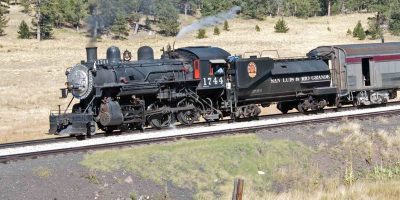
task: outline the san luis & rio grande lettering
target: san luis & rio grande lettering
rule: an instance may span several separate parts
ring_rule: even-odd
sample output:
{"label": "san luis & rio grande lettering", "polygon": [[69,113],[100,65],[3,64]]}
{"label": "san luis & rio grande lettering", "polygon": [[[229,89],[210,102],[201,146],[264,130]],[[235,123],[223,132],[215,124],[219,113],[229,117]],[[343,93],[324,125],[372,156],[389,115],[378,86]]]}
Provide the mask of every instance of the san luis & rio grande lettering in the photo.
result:
{"label": "san luis & rio grande lettering", "polygon": [[271,79],[271,83],[275,84],[276,83],[283,83],[300,82],[316,81],[325,80],[330,80],[330,75],[315,75],[313,76],[309,76],[295,77],[291,77],[273,78]]}

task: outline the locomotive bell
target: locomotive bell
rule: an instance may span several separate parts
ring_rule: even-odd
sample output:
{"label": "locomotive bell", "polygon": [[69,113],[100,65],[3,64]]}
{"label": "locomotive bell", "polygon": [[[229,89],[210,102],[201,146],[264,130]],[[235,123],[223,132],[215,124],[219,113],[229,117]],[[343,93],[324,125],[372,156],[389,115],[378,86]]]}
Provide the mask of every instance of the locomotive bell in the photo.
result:
{"label": "locomotive bell", "polygon": [[148,46],[143,46],[138,49],[138,60],[154,60],[154,53],[152,48]]}
{"label": "locomotive bell", "polygon": [[90,63],[94,63],[97,59],[97,47],[88,47],[86,48],[87,62]]}
{"label": "locomotive bell", "polygon": [[115,46],[112,46],[107,49],[107,60],[108,60],[110,64],[116,64],[121,62],[121,55],[120,50],[119,48]]}

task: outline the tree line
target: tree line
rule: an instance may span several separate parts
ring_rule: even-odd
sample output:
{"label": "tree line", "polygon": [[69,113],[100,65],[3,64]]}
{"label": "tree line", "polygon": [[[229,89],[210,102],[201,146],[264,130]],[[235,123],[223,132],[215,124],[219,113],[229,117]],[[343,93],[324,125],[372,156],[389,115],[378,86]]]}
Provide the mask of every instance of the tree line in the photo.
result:
{"label": "tree line", "polygon": [[342,13],[363,12],[374,12],[376,16],[369,20],[369,29],[378,36],[382,34],[382,27],[386,27],[394,34],[400,34],[400,4],[399,0],[0,0],[0,34],[2,34],[8,20],[5,16],[10,1],[23,5],[23,11],[33,17],[31,31],[36,33],[36,37],[43,39],[52,38],[52,32],[54,28],[70,27],[79,30],[83,24],[87,24],[95,37],[104,34],[112,33],[116,38],[124,39],[132,28],[136,34],[141,29],[155,30],[167,36],[174,36],[179,30],[180,23],[178,14],[198,16],[210,16],[229,9],[235,6],[241,6],[240,16],[247,19],[257,19],[262,20],[270,16],[294,16],[304,18],[316,16],[333,15]]}

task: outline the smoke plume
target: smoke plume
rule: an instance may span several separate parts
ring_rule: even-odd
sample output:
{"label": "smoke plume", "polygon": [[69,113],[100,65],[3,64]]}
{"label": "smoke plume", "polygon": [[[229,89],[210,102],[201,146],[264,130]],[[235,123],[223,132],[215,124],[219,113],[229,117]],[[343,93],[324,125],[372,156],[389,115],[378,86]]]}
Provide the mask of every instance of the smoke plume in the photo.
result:
{"label": "smoke plume", "polygon": [[182,28],[177,35],[177,39],[189,33],[200,29],[204,27],[208,27],[223,23],[226,20],[234,18],[241,9],[241,7],[237,6],[235,6],[228,11],[221,13],[218,14],[214,16],[210,16],[203,18],[198,21],[191,24]]}

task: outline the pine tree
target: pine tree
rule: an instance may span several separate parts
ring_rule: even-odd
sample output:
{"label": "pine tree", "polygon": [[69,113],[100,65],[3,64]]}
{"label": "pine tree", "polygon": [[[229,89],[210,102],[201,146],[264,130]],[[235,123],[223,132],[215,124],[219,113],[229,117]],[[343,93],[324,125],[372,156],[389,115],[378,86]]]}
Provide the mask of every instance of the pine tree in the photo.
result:
{"label": "pine tree", "polygon": [[53,29],[55,21],[54,19],[54,15],[52,15],[56,12],[54,9],[54,1],[44,1],[42,0],[39,6],[37,4],[35,9],[39,10],[40,8],[40,15],[39,15],[34,19],[32,21],[33,28],[31,29],[35,32],[37,32],[37,29],[40,28],[40,36],[39,40],[46,39],[51,39],[53,35]]}
{"label": "pine tree", "polygon": [[364,40],[366,37],[366,35],[361,23],[361,21],[358,21],[357,25],[356,26],[353,31],[353,37],[355,37],[359,39],[360,40]]}
{"label": "pine tree", "polygon": [[118,13],[115,21],[111,27],[111,32],[115,34],[117,36],[114,38],[119,39],[127,39],[124,37],[129,36],[129,30],[127,25],[127,21],[124,15],[120,13]]}
{"label": "pine tree", "polygon": [[223,30],[225,31],[229,31],[229,26],[228,21],[225,20],[224,23]]}
{"label": "pine tree", "polygon": [[220,30],[216,25],[214,28],[214,35],[220,35]]}
{"label": "pine tree", "polygon": [[206,30],[204,29],[200,29],[199,28],[198,33],[196,37],[198,39],[200,39],[207,38],[206,34]]}
{"label": "pine tree", "polygon": [[286,23],[283,18],[281,19],[279,19],[275,25],[274,27],[275,31],[275,32],[280,33],[286,33],[290,30],[289,29]]}
{"label": "pine tree", "polygon": [[395,35],[400,36],[400,12],[398,13],[393,13],[390,18],[389,27],[389,31],[390,29],[391,34]]}
{"label": "pine tree", "polygon": [[368,20],[368,24],[369,28],[368,29],[368,35],[369,35],[371,39],[376,40],[374,39],[381,38],[383,35],[383,31],[376,19],[375,17],[373,18],[369,18]]}
{"label": "pine tree", "polygon": [[255,27],[256,32],[260,32],[261,30],[259,26],[257,24]]}
{"label": "pine tree", "polygon": [[7,12],[7,6],[6,4],[2,4],[2,2],[6,3],[6,1],[4,0],[0,0],[0,36],[4,35],[4,30],[7,26],[7,24],[9,20],[10,19],[7,19],[5,15]]}
{"label": "pine tree", "polygon": [[158,18],[157,26],[160,28],[160,32],[165,35],[168,36],[174,36],[178,33],[180,24],[178,20],[179,16],[178,15],[178,11],[170,1],[157,1],[155,5],[155,14],[156,18]]}
{"label": "pine tree", "polygon": [[30,39],[31,34],[29,28],[29,27],[25,21],[24,20],[20,23],[19,27],[18,36],[18,38],[23,39]]}

